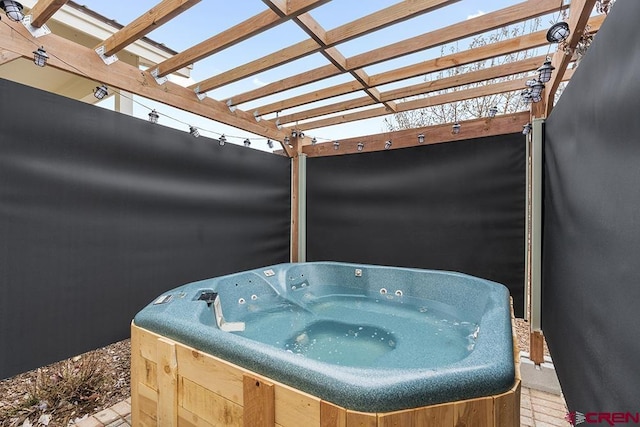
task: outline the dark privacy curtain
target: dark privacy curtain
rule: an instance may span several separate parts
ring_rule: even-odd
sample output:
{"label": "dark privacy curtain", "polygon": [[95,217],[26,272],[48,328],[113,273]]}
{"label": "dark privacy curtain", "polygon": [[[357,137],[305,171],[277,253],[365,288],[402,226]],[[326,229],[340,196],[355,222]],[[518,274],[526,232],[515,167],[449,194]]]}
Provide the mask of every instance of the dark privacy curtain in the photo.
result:
{"label": "dark privacy curtain", "polygon": [[640,143],[640,73],[640,34],[638,30],[640,2],[633,0],[618,0],[545,125],[545,177],[543,259],[543,327],[569,409],[581,412],[640,412],[640,370],[637,365],[640,358]]}
{"label": "dark privacy curtain", "polygon": [[525,210],[525,140],[522,134],[507,135],[388,151],[308,159],[307,255],[309,260],[330,260],[458,271],[496,281],[507,286],[513,295],[516,315],[523,316]]}
{"label": "dark privacy curtain", "polygon": [[129,337],[129,323],[138,310],[164,291],[187,282],[228,273],[288,261],[290,225],[290,162],[286,158],[229,144],[223,147],[208,138],[193,139],[189,134],[2,80],[0,84],[0,378],[52,362]]}

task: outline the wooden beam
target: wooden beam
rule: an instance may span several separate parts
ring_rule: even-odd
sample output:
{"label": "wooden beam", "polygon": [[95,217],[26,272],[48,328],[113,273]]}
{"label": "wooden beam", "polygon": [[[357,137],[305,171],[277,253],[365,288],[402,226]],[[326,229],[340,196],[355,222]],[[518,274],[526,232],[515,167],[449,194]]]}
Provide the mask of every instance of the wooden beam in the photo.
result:
{"label": "wooden beam", "polygon": [[312,39],[308,39],[274,53],[265,56],[204,80],[191,86],[192,90],[198,87],[203,93],[208,91],[242,79],[273,68],[316,52],[320,50],[320,46]]}
{"label": "wooden beam", "polygon": [[31,20],[31,25],[34,27],[39,28],[47,22],[53,15],[57,11],[69,1],[67,0],[38,0],[31,10],[30,13],[32,17]]}
{"label": "wooden beam", "polygon": [[[224,102],[231,101],[232,105],[237,105],[271,95],[275,93],[281,92],[315,82],[341,74],[342,71],[332,64],[329,64],[324,66],[270,83],[264,86],[241,94],[235,95],[231,98],[224,100]],[[280,111],[278,109],[273,111]]]}
{"label": "wooden beam", "polygon": [[529,0],[518,4],[468,20],[451,25],[434,31],[351,57],[347,61],[348,69],[360,68],[445,44],[486,32],[501,27],[542,15],[558,10],[558,0]]}
{"label": "wooden beam", "polygon": [[[345,83],[330,87],[316,92],[312,92],[305,94],[289,98],[256,108],[261,114],[266,114],[287,109],[296,106],[302,105],[321,100],[358,91],[364,89],[361,83],[357,81],[351,81]],[[293,120],[288,120],[285,122],[281,117],[281,123],[285,123]]]}
{"label": "wooden beam", "polygon": [[4,49],[0,49],[0,65],[3,65],[13,61],[21,57],[22,56],[18,54]]}
{"label": "wooden beam", "polygon": [[[544,30],[500,42],[430,60],[417,64],[370,76],[368,81],[371,86],[377,86],[442,70],[524,50],[531,48],[542,46],[548,43],[546,39],[546,30]],[[301,95],[256,108],[262,114],[286,109],[329,98],[354,92],[363,88],[357,86],[356,82],[350,82]],[[302,73],[292,78],[283,80],[233,98],[236,104],[256,99],[283,90],[289,89],[303,85],[306,74]],[[598,16],[590,20],[589,24],[593,31],[597,31],[604,20]],[[325,66],[323,71],[329,77],[340,73],[338,69]],[[383,92],[382,96],[384,100],[388,99]],[[316,81],[320,79],[312,79]]]}
{"label": "wooden beam", "polygon": [[357,37],[368,34],[382,28],[390,26],[423,14],[431,12],[443,7],[456,3],[461,0],[405,0],[398,3],[328,31],[326,34],[326,43],[330,46],[348,41]]}
{"label": "wooden beam", "polygon": [[544,337],[540,331],[532,331],[530,334],[530,360],[537,365],[541,365],[544,361]]}
{"label": "wooden beam", "polygon": [[270,10],[266,10],[204,41],[199,43],[160,63],[156,68],[159,76],[162,77],[182,68],[223,50],[263,32],[275,26],[280,23],[280,18],[277,14]]}
{"label": "wooden beam", "polygon": [[[546,30],[544,30],[484,46],[416,64],[371,76],[371,84],[375,86],[390,83],[404,79],[414,77],[436,71],[483,60],[493,57],[504,55],[548,44],[546,37]],[[595,17],[589,21],[589,24],[594,31],[599,29],[603,19],[599,17]]]}
{"label": "wooden beam", "polygon": [[[422,145],[428,145],[481,137],[521,132],[523,126],[529,119],[529,112],[520,112],[496,117],[492,119],[484,118],[460,122],[461,130],[459,134],[452,134],[451,129],[452,123],[434,126],[389,132],[345,139],[341,139],[339,149],[335,150],[332,142],[320,143],[313,145],[306,145],[302,147],[302,152],[310,157],[333,156],[358,153],[357,144],[361,142],[365,145],[362,152],[383,151],[386,141],[392,141],[392,150]],[[421,144],[417,140],[420,133],[425,134],[425,142]]]}
{"label": "wooden beam", "polygon": [[287,14],[284,18],[272,10],[266,10],[206,40],[191,47],[169,59],[157,65],[157,72],[158,76],[162,77],[193,63],[219,52],[276,26],[313,8],[321,5],[331,0],[305,0],[305,3],[297,2],[291,13]]}
{"label": "wooden beam", "polygon": [[[450,88],[479,82],[535,70],[544,62],[545,56],[539,56],[476,71],[464,73],[445,78],[392,90],[381,93],[382,100],[389,101],[396,100],[406,97],[415,96]],[[360,97],[355,99],[332,104],[288,115],[279,116],[282,124],[300,121],[346,110],[375,104],[369,97]]]}
{"label": "wooden beam", "polygon": [[282,17],[294,17],[308,12],[313,9],[318,7],[330,1],[331,0],[262,0],[265,4]]}
{"label": "wooden beam", "polygon": [[[199,101],[195,93],[191,90],[170,82],[159,86],[148,71],[143,71],[120,60],[107,66],[92,49],[50,33],[47,37],[47,46],[50,56],[48,63],[49,66],[83,77],[93,79],[98,83],[102,83],[201,116],[278,141],[283,141],[286,135],[284,131],[278,129],[273,122],[266,120],[257,122],[253,114],[238,109],[232,113],[224,103],[209,98]],[[0,49],[5,49],[26,58],[32,58],[33,45],[30,35],[24,26],[18,24],[0,25]],[[285,149],[290,156],[290,151],[286,145]]]}
{"label": "wooden beam", "polygon": [[[520,79],[477,87],[418,99],[404,102],[397,104],[398,112],[408,111],[421,108],[425,108],[494,94],[515,91],[525,87],[525,83],[526,79]],[[386,115],[390,113],[385,107],[378,107],[352,113],[344,114],[311,122],[307,122],[298,126],[301,129],[305,131],[318,128]]]}
{"label": "wooden beam", "polygon": [[[434,10],[447,5],[455,3],[460,0],[406,0],[402,2],[343,25],[332,30],[326,31],[321,34],[313,32],[309,35],[321,45],[323,40],[326,48],[369,33],[379,29]],[[280,92],[340,74],[342,71],[338,68],[327,65],[273,83],[249,92],[237,95],[231,98],[236,105]],[[316,25],[311,24],[308,15],[303,15],[301,21],[312,28]],[[268,4],[273,4],[272,8],[283,9],[282,3],[276,7],[271,0],[262,0]]]}
{"label": "wooden beam", "polygon": [[[607,15],[600,15],[589,20],[589,17],[595,6],[596,0],[572,0],[570,8],[569,23],[570,34],[568,42],[567,40],[568,48],[573,52],[582,35],[586,25],[593,27],[591,23],[597,17],[601,24]],[[559,85],[568,66],[571,61],[571,55],[567,55],[561,50],[557,50],[552,59],[552,65],[556,68],[553,73],[551,80],[546,84],[547,98],[547,106],[546,117],[550,114],[553,107],[553,101]]]}
{"label": "wooden beam", "polygon": [[[535,33],[457,53],[437,58],[391,71],[378,74],[369,77],[369,81],[372,86],[376,86],[426,74],[433,72],[488,59],[496,56],[505,55],[522,50],[543,45],[547,43],[545,36],[547,31],[541,31]],[[360,89],[353,82],[349,82],[306,94],[300,95],[289,99],[256,108],[263,114],[273,111],[280,111],[287,108],[291,108],[308,103],[346,94]]]}
{"label": "wooden beam", "polygon": [[175,17],[201,1],[199,0],[162,0],[161,2],[112,35],[99,45],[105,47],[104,55],[109,56],[113,55]]}

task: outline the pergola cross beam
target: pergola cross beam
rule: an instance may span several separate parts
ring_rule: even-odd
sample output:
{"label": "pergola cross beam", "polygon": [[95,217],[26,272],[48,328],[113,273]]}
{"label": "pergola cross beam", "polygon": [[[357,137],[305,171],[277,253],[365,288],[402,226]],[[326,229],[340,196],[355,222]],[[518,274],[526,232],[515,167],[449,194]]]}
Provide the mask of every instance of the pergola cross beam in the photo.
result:
{"label": "pergola cross beam", "polygon": [[38,0],[31,10],[31,25],[34,27],[39,28],[43,26],[58,10],[68,2],[68,0]]}
{"label": "pergola cross beam", "polygon": [[201,1],[202,0],[162,0],[161,2],[146,12],[99,44],[99,46],[104,46],[104,56],[111,56],[122,50],[127,46],[164,24]]}

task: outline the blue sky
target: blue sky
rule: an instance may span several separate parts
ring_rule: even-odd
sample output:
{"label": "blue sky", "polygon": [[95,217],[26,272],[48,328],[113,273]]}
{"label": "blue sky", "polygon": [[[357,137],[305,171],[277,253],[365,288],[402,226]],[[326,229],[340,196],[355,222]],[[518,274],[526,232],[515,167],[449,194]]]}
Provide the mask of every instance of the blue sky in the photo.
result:
{"label": "blue sky", "polygon": [[[204,0],[151,33],[147,36],[177,51],[181,51],[257,14],[268,7],[260,0],[238,0],[234,1]],[[462,0],[452,5],[394,26],[337,46],[342,54],[348,57],[434,30],[451,24],[518,3],[518,0],[494,0],[490,2],[475,0]],[[194,80],[199,81],[309,38],[306,34],[290,21],[195,64],[192,74]],[[311,14],[324,28],[328,30],[399,2],[394,0],[333,0],[327,4],[313,10]],[[223,99],[300,72],[327,64],[327,60],[320,54],[315,54],[212,91],[208,95],[216,99]],[[184,124],[168,118],[174,117],[202,128],[205,135],[214,137],[221,133],[240,137],[235,143],[242,143],[242,139],[254,135],[205,119],[191,117],[185,113],[149,101],[135,98],[146,106],[157,109],[161,116],[161,124],[178,128],[185,128]],[[157,4],[161,0],[82,0],[81,4],[123,25],[128,23]],[[322,140],[338,139],[381,132],[385,130],[381,117],[312,131]],[[370,75],[418,61],[423,61],[440,55],[440,48],[422,52],[403,58],[365,68]],[[325,86],[325,82],[239,106],[249,111],[260,105]],[[146,118],[148,110],[137,105],[134,112],[137,117]],[[332,85],[350,80],[349,76],[341,76],[330,80]],[[263,148],[266,144],[256,140],[255,148]],[[104,102],[107,107],[112,106],[113,100]],[[345,98],[362,96],[361,92]],[[331,103],[336,102],[337,98],[326,102]],[[207,135],[207,129],[214,133]]]}

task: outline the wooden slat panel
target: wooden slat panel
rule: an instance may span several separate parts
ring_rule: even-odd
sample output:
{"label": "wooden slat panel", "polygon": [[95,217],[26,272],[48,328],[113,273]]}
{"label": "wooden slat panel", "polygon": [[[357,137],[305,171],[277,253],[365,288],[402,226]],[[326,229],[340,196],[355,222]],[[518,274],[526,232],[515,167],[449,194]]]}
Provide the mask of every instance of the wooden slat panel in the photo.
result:
{"label": "wooden slat panel", "polygon": [[243,405],[243,375],[249,371],[244,371],[232,366],[228,363],[214,357],[180,345],[177,349],[177,356],[179,367],[179,375],[196,383],[210,390],[214,393],[224,397],[241,406]]}
{"label": "wooden slat panel", "polygon": [[139,329],[132,323],[130,328],[131,332],[131,339],[130,343],[131,347],[130,368],[131,370],[130,374],[131,400],[131,412],[132,420],[136,421],[140,419],[140,399],[138,387],[138,383],[141,376],[142,369],[142,358],[140,354],[140,348]]}
{"label": "wooden slat panel", "polygon": [[208,387],[204,387],[186,378],[181,378],[181,383],[179,399],[179,407],[184,409],[187,412],[179,412],[180,416],[195,425],[201,425],[203,422],[206,425],[239,427],[243,426],[243,407],[211,391]]}
{"label": "wooden slat panel", "polygon": [[522,3],[480,16],[473,19],[467,20],[418,36],[361,54],[352,57],[347,60],[348,69],[356,69],[438,46],[495,29],[510,24],[558,10],[559,5],[557,0],[529,0]]}
{"label": "wooden slat panel", "polygon": [[30,13],[32,17],[31,20],[31,25],[34,27],[39,28],[43,25],[63,6],[69,1],[67,0],[38,0],[31,10]]}
{"label": "wooden slat panel", "polygon": [[157,411],[158,423],[163,426],[172,427],[177,427],[177,410],[178,392],[177,369],[176,347],[174,343],[163,338],[157,339],[158,367],[157,372],[158,392],[158,400]]}
{"label": "wooden slat panel", "polygon": [[304,420],[305,427],[316,427],[320,426],[320,399],[316,397],[282,384],[275,384],[275,422],[283,427],[300,427],[300,420]]}
{"label": "wooden slat panel", "polygon": [[139,411],[137,415],[137,420],[132,412],[132,419],[133,425],[150,426],[158,426],[157,417],[157,392],[153,390],[141,383],[137,384],[138,391],[139,407]]}
{"label": "wooden slat panel", "polygon": [[156,342],[158,337],[160,336],[141,328],[134,326],[132,327],[136,329],[136,334],[139,344],[139,352],[142,357],[147,359],[155,363],[157,359],[157,344]]}
{"label": "wooden slat panel", "polygon": [[124,48],[144,36],[201,1],[202,0],[162,0],[162,1],[108,38],[100,45],[105,47],[105,56],[111,56]]}
{"label": "wooden slat panel", "polygon": [[181,427],[217,427],[217,426],[208,422],[201,417],[189,411],[184,408],[179,406],[178,409],[178,426]]}
{"label": "wooden slat panel", "polygon": [[416,425],[414,421],[415,417],[415,410],[405,410],[391,413],[379,414],[378,417],[378,427],[410,427]]}
{"label": "wooden slat panel", "polygon": [[493,397],[494,415],[494,427],[510,427],[519,425],[520,419],[520,381],[516,379],[516,384],[514,388],[503,394]]}
{"label": "wooden slat panel", "polygon": [[490,396],[489,397],[481,398],[462,401],[454,403],[454,425],[457,427],[491,427],[493,424],[493,400]]}
{"label": "wooden slat panel", "polygon": [[[415,412],[414,426],[445,427],[454,427],[454,407],[452,403],[447,403],[439,405],[435,405],[418,409]],[[518,425],[520,424],[515,424],[514,427]]]}
{"label": "wooden slat panel", "polygon": [[253,427],[257,426],[266,427],[274,426],[275,422],[275,402],[274,385],[251,375],[245,375],[243,378],[244,403],[243,414],[243,425],[246,427]]}
{"label": "wooden slat panel", "polygon": [[330,403],[329,402],[321,401],[320,406],[320,427],[346,427],[346,415],[347,411],[343,408]]}
{"label": "wooden slat panel", "polygon": [[143,370],[140,377],[142,383],[154,390],[158,390],[157,376],[157,364],[143,357],[141,361],[141,366]]}
{"label": "wooden slat panel", "polygon": [[348,410],[346,417],[347,423],[347,427],[377,427],[377,418],[376,414],[371,414]]}

